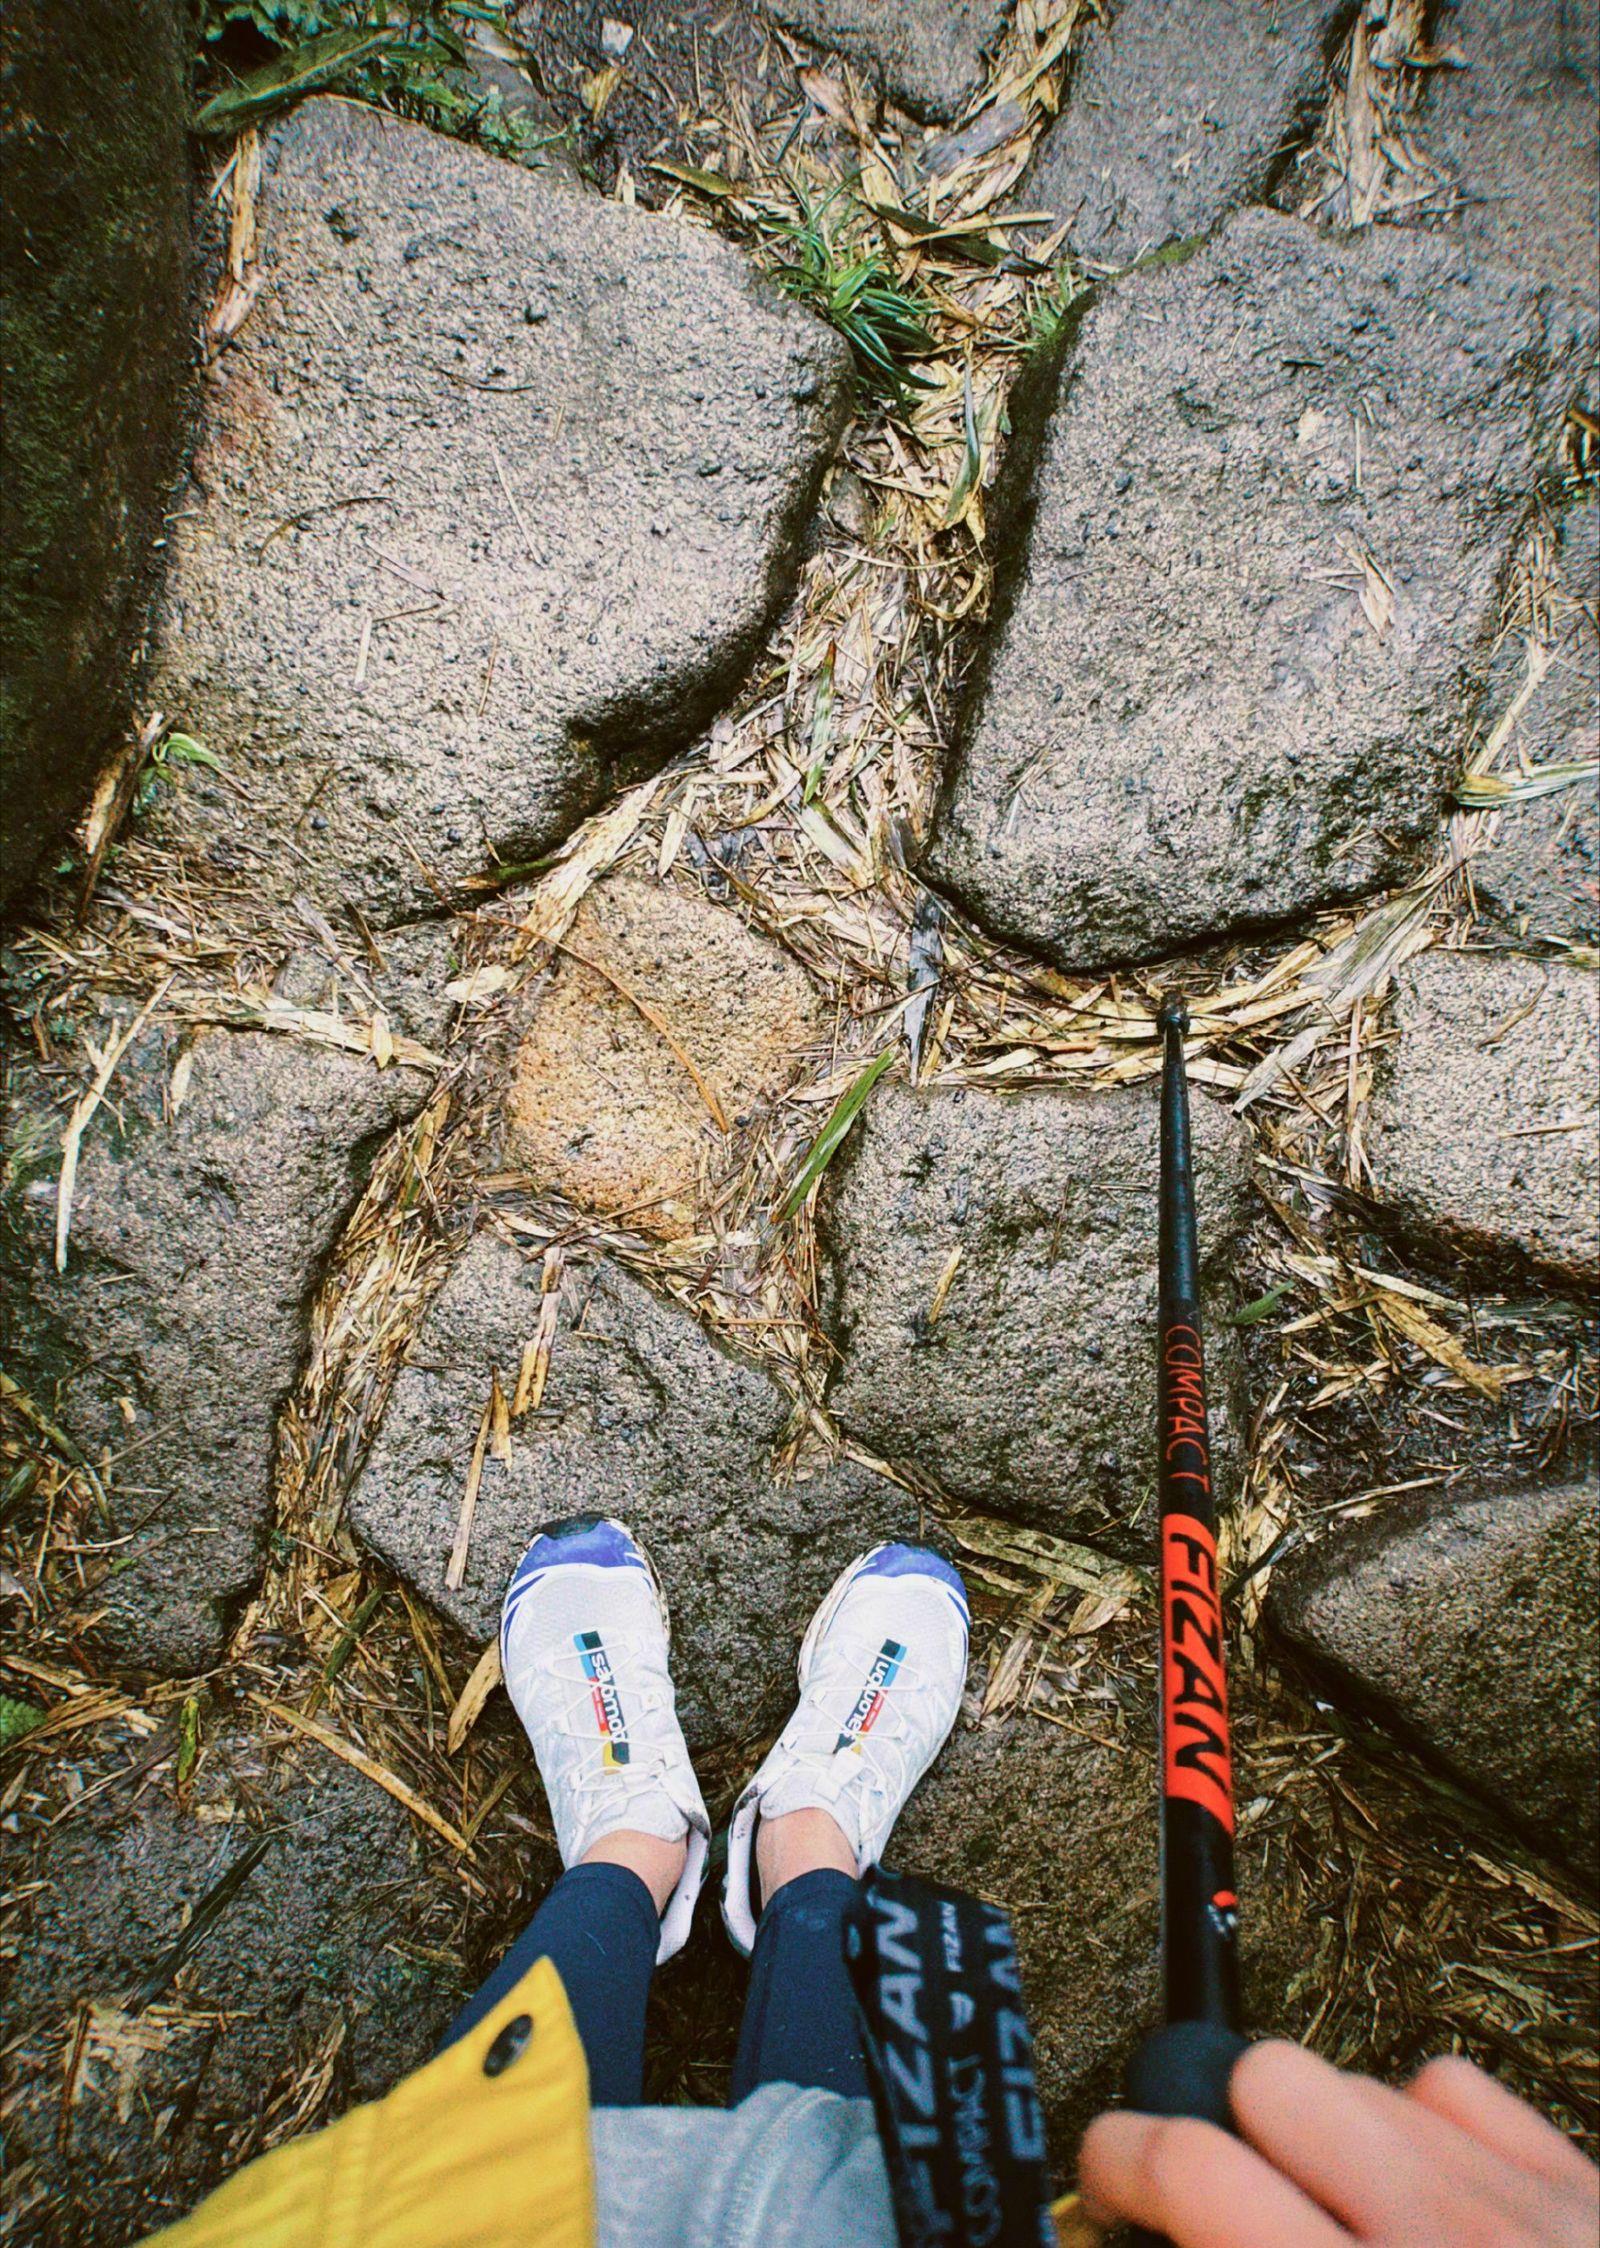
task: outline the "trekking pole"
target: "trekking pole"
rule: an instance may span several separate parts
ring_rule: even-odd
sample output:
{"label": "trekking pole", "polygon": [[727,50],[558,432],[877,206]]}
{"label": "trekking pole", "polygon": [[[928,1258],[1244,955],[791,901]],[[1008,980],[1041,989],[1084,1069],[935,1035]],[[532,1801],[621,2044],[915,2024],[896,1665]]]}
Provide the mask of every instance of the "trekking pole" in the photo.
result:
{"label": "trekking pole", "polygon": [[1143,2040],[1130,2061],[1125,2082],[1130,2104],[1148,2114],[1197,2117],[1231,2129],[1227,2079],[1246,2042],[1240,2034],[1232,1772],[1199,1300],[1198,1259],[1184,1043],[1188,1014],[1181,1000],[1169,999],[1162,1006],[1163,1059],[1159,1223],[1159,1499],[1160,1519],[1163,2024]]}

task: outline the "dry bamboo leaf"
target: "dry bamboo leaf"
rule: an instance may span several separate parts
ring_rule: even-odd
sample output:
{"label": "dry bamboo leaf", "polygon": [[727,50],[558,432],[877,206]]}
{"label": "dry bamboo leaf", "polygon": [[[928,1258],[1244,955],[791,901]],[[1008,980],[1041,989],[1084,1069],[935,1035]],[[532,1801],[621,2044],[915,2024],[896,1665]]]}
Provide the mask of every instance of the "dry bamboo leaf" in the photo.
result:
{"label": "dry bamboo leaf", "polygon": [[175,1061],[169,1082],[166,1107],[169,1117],[175,1117],[181,1110],[187,1098],[194,1065],[194,1049],[192,1045],[184,1048]]}
{"label": "dry bamboo leaf", "polygon": [[257,206],[261,169],[260,133],[252,126],[240,135],[225,175],[230,209],[229,240],[226,260],[206,316],[204,336],[206,359],[213,359],[240,329],[257,300],[266,279],[265,268],[258,263],[259,237]]}
{"label": "dry bamboo leaf", "polygon": [[490,1815],[518,1778],[517,1767],[509,1764],[485,1794],[468,1819],[463,1829],[465,1839],[470,1849]]}
{"label": "dry bamboo leaf", "polygon": [[91,1690],[80,1697],[62,1702],[36,1723],[13,1735],[7,1746],[31,1753],[61,1734],[120,1717],[127,1718],[136,1708],[127,1698],[109,1690]]}
{"label": "dry bamboo leaf", "polygon": [[486,962],[445,985],[445,996],[458,1005],[483,1005],[512,986],[517,979],[513,970],[503,963]]}
{"label": "dry bamboo leaf", "polygon": [[1553,660],[1549,650],[1538,638],[1531,638],[1525,643],[1523,676],[1514,695],[1479,749],[1466,762],[1464,779],[1487,773],[1496,763],[1501,751],[1550,670]]}
{"label": "dry bamboo leaf", "polygon": [[1131,1590],[1112,1589],[1105,1591],[1085,1593],[1065,1627],[1069,1636],[1089,1636],[1126,1614],[1131,1600]]}
{"label": "dry bamboo leaf", "polygon": [[[255,1027],[366,1057],[375,1055],[372,1028],[360,1029],[330,1011],[298,1007],[259,986],[247,985],[238,996],[204,995],[192,999],[185,995],[180,1008],[186,1020]],[[409,1038],[387,1035],[390,1060],[404,1067],[433,1072],[444,1068],[442,1057]]]}
{"label": "dry bamboo leaf", "polygon": [[1034,1592],[1025,1605],[1020,1623],[991,1672],[980,1703],[977,1721],[980,1725],[1006,1713],[1019,1698],[1022,1678],[1033,1646],[1036,1627],[1058,1594],[1054,1583],[1047,1583]]}
{"label": "dry bamboo leaf", "polygon": [[1357,555],[1363,575],[1359,595],[1362,608],[1377,640],[1383,642],[1392,626],[1396,610],[1396,596],[1392,581],[1369,553],[1361,549]]}
{"label": "dry bamboo leaf", "polygon": [[268,1713],[314,1741],[384,1790],[422,1823],[458,1851],[465,1852],[470,1848],[463,1834],[389,1768],[319,1722],[252,1690],[249,1698]]}
{"label": "dry bamboo leaf", "polygon": [[519,957],[535,946],[556,944],[565,934],[585,893],[626,847],[665,783],[660,775],[638,785],[580,831],[564,858],[537,884],[519,927],[517,953]]}
{"label": "dry bamboo leaf", "polygon": [[958,1243],[950,1252],[937,1279],[927,1314],[927,1325],[931,1330],[941,1315],[964,1254],[964,1246]]}
{"label": "dry bamboo leaf", "polygon": [[170,973],[121,1035],[114,1040],[101,1059],[91,1085],[73,1106],[62,1141],[63,1161],[58,1182],[54,1261],[57,1273],[65,1271],[74,1187],[83,1133],[100,1104],[120,1060],[171,987],[176,977]]}
{"label": "dry bamboo leaf", "polygon": [[559,1319],[565,1253],[558,1244],[550,1244],[544,1252],[539,1316],[535,1335],[524,1347],[511,1409],[514,1420],[540,1407],[546,1383],[552,1347]]}
{"label": "dry bamboo leaf", "polygon": [[458,1590],[464,1578],[470,1547],[472,1529],[493,1417],[493,1394],[498,1385],[497,1375],[491,1374],[491,1394],[485,1403],[466,1478],[455,1536],[447,1567],[445,1581],[448,1591]]}
{"label": "dry bamboo leaf", "polygon": [[77,913],[81,921],[98,882],[105,858],[126,820],[151,753],[167,727],[164,714],[156,710],[147,719],[136,735],[127,740],[101,774],[88,811],[79,829],[78,841],[86,861],[78,898]]}
{"label": "dry bamboo leaf", "polygon": [[686,803],[673,807],[664,825],[656,862],[657,880],[664,880],[676,861],[688,831],[690,814]]}
{"label": "dry bamboo leaf", "polygon": [[1131,1599],[1144,1589],[1149,1574],[1110,1559],[1093,1549],[1045,1532],[1000,1523],[986,1518],[945,1512],[940,1516],[944,1527],[963,1548],[1049,1579],[1053,1587],[1067,1586],[1078,1591],[1097,1594],[1124,1593]]}
{"label": "dry bamboo leaf", "polygon": [[446,1747],[451,1755],[457,1752],[475,1724],[490,1695],[502,1681],[499,1641],[497,1636],[486,1645],[452,1710],[448,1721]]}
{"label": "dry bamboo leaf", "polygon": [[502,1390],[497,1370],[491,1370],[491,1430],[490,1449],[492,1457],[504,1464],[510,1464],[512,1457],[509,1416],[506,1400]]}
{"label": "dry bamboo leaf", "polygon": [[675,1034],[659,1009],[642,998],[608,967],[589,955],[580,952],[563,937],[559,947],[570,957],[608,983],[662,1038],[693,1082],[719,1131],[726,1135],[730,1128],[726,1112],[714,1089]]}
{"label": "dry bamboo leaf", "polygon": [[1371,223],[1383,185],[1386,168],[1378,143],[1378,113],[1373,96],[1370,59],[1365,20],[1358,14],[1350,45],[1345,110],[1349,170],[1348,191],[1350,225],[1360,228]]}
{"label": "dry bamboo leaf", "polygon": [[800,70],[795,74],[808,100],[817,108],[850,131],[855,127],[845,90],[836,79],[821,69],[812,67]]}
{"label": "dry bamboo leaf", "polygon": [[599,121],[625,75],[621,62],[610,62],[583,82],[580,88],[580,96],[584,106],[595,121]]}
{"label": "dry bamboo leaf", "polygon": [[1407,1296],[1386,1291],[1374,1304],[1386,1321],[1435,1361],[1495,1403],[1500,1403],[1507,1383],[1528,1379],[1529,1369],[1518,1366],[1488,1368],[1474,1360],[1454,1336]]}

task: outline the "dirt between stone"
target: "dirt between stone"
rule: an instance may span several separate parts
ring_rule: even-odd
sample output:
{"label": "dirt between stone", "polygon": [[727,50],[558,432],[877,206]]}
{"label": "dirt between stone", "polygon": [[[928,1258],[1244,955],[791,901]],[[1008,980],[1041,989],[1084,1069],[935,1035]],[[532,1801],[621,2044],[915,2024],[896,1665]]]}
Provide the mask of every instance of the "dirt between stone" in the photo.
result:
{"label": "dirt between stone", "polygon": [[796,962],[731,911],[654,881],[615,876],[589,893],[527,1011],[527,1029],[517,1045],[506,1102],[505,1166],[593,1211],[620,1216],[638,1230],[672,1239],[696,1230],[711,1182],[728,1162],[730,1130],[747,1125],[792,1080],[827,1028],[824,1000]]}
{"label": "dirt between stone", "polygon": [[[640,203],[657,207],[678,191],[672,177],[653,168],[658,160],[721,169],[726,161],[716,124],[731,106],[740,106],[757,123],[797,108],[792,75],[778,64],[771,24],[744,0],[631,0],[620,8],[605,0],[520,0],[509,17],[529,75],[582,171],[609,197],[625,169]],[[607,39],[607,21],[618,27]]]}

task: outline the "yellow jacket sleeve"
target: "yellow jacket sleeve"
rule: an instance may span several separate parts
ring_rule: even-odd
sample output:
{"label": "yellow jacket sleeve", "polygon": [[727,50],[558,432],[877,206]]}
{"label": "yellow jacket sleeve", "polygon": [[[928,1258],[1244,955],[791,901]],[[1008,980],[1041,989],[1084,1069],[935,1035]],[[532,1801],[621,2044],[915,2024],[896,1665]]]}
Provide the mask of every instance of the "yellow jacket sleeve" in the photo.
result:
{"label": "yellow jacket sleeve", "polygon": [[228,2180],[188,2217],[151,2238],[150,2248],[368,2248],[593,2248],[594,2210],[586,2064],[558,1974],[550,1961],[540,1960],[479,2026],[376,2101],[354,2109],[325,2129],[271,2151]]}

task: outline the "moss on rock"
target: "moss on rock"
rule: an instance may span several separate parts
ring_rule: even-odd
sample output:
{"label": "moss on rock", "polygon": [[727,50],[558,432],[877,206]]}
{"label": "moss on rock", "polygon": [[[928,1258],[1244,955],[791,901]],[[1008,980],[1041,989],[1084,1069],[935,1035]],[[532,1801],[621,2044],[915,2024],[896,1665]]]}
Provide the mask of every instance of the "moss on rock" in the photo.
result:
{"label": "moss on rock", "polygon": [[191,353],[189,165],[185,133],[191,22],[185,0],[84,0],[68,11],[48,0],[9,0],[0,25],[0,327],[5,416],[3,498],[0,502],[0,634],[6,657],[0,688],[0,796],[7,806],[0,860],[0,907],[14,901],[79,805],[126,703],[129,650],[137,635],[162,498],[173,466],[185,371]]}

